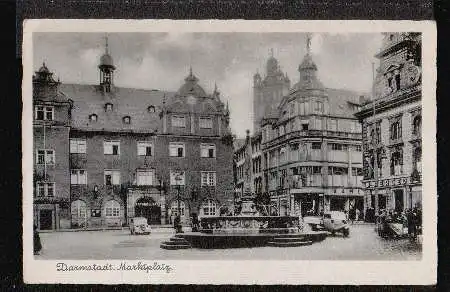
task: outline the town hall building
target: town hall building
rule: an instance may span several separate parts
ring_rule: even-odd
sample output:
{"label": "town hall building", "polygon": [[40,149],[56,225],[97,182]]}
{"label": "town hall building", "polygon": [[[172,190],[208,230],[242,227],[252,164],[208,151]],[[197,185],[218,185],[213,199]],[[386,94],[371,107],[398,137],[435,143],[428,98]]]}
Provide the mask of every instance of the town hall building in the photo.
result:
{"label": "town hall building", "polygon": [[229,204],[233,194],[233,141],[229,125],[229,107],[222,102],[217,86],[210,95],[200,86],[199,81],[191,69],[180,88],[174,92],[117,87],[114,83],[115,65],[106,45],[105,53],[100,58],[98,84],[64,84],[56,80],[45,64],[33,75],[34,135],[34,221],[39,229],[56,229],[107,226],[124,226],[135,216],[147,217],[149,224],[170,224],[179,213],[182,223],[187,224],[192,216],[204,216],[219,215],[221,209]]}

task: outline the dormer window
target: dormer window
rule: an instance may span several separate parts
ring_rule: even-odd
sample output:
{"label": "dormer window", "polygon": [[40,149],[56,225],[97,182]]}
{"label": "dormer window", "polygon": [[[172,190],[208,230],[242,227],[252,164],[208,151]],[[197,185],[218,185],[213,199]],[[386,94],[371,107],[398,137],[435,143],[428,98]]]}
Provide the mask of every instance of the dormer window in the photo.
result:
{"label": "dormer window", "polygon": [[128,124],[132,123],[131,122],[131,120],[130,116],[127,116],[123,117],[123,123]]}
{"label": "dormer window", "polygon": [[96,122],[98,118],[99,117],[95,114],[91,114],[89,117],[89,120],[92,122]]}
{"label": "dormer window", "polygon": [[106,103],[105,106],[105,111],[112,111],[113,109],[113,104],[111,103]]}
{"label": "dormer window", "polygon": [[155,113],[156,111],[154,106],[152,105],[147,108],[149,113]]}

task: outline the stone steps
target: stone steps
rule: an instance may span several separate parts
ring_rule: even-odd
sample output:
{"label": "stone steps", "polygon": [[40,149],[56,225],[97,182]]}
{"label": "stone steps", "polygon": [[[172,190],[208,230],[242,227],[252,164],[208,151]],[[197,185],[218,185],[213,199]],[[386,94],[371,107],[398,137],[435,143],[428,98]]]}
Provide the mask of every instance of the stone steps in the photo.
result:
{"label": "stone steps", "polygon": [[160,248],[168,250],[188,249],[192,248],[191,247],[191,244],[185,239],[181,237],[172,236],[169,240],[162,243],[161,242]]}
{"label": "stone steps", "polygon": [[294,247],[303,246],[312,245],[313,242],[311,241],[284,241],[286,242],[280,241],[270,241],[266,244],[269,246],[276,247]]}
{"label": "stone steps", "polygon": [[309,241],[304,237],[276,237],[271,240],[274,242],[290,242],[305,241]]}

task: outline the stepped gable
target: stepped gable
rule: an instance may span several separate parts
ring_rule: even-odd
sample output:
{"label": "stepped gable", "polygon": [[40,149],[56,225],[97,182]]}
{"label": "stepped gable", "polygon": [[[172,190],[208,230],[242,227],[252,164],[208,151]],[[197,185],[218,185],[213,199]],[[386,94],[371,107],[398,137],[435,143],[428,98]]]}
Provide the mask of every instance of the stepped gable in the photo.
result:
{"label": "stepped gable", "polygon": [[[66,96],[73,100],[72,117],[72,122],[71,126],[75,129],[90,131],[129,131],[146,133],[157,131],[160,125],[160,119],[158,113],[160,112],[164,95],[169,98],[173,93],[156,90],[135,89],[118,87],[114,87],[114,91],[109,93],[104,93],[98,85],[65,84],[61,84],[60,91]],[[105,107],[107,103],[111,103],[113,107],[112,111],[107,111]],[[131,121],[129,124],[124,123],[123,118],[130,115]],[[93,114],[97,115],[97,121],[90,121],[89,117]],[[155,112],[149,110],[150,105],[155,108]]]}

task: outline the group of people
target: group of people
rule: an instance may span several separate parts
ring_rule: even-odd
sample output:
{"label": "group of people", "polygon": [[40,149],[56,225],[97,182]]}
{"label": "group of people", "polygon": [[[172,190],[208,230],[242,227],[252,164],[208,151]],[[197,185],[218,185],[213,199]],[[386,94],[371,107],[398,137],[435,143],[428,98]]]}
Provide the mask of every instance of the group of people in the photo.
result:
{"label": "group of people", "polygon": [[[407,234],[410,238],[415,239],[417,235],[421,234],[422,218],[421,209],[417,206],[411,209],[407,209],[403,211],[399,210],[381,210],[379,215],[378,222],[378,231],[381,236],[390,237],[394,237],[399,235],[392,229],[392,224],[396,224],[402,226],[404,230],[407,230]],[[404,235],[403,233],[400,235]]]}

